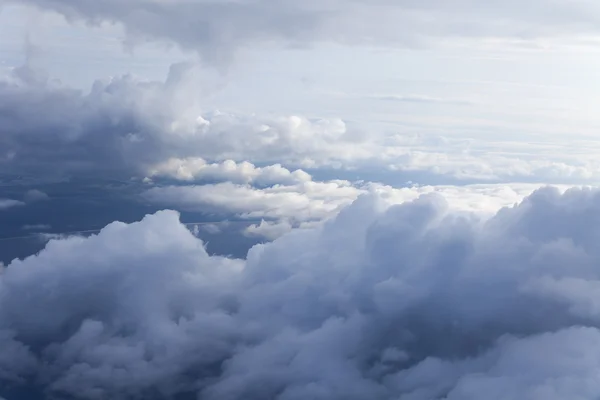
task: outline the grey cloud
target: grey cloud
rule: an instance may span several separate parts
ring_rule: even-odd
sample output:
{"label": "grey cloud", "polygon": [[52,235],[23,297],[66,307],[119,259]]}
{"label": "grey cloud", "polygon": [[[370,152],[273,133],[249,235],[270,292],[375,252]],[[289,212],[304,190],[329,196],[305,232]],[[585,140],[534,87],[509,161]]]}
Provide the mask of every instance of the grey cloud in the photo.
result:
{"label": "grey cloud", "polygon": [[9,209],[10,208],[17,206],[22,206],[26,203],[21,202],[21,201],[10,199],[4,199],[0,198],[0,211]]}
{"label": "grey cloud", "polygon": [[35,231],[46,231],[51,229],[52,228],[50,225],[44,224],[35,224],[31,225],[24,225],[22,226],[22,230]]}
{"label": "grey cloud", "polygon": [[249,226],[245,229],[243,233],[248,236],[253,237],[261,237],[268,240],[273,240],[289,232],[293,229],[293,225],[289,221],[285,220],[274,222],[262,220],[259,224],[254,224]]}
{"label": "grey cloud", "polygon": [[264,0],[216,1],[205,0],[158,2],[149,0],[107,1],[100,3],[87,0],[27,0],[20,2],[55,11],[71,19],[82,19],[90,23],[115,22],[124,25],[132,42],[151,40],[174,42],[184,48],[198,51],[206,61],[223,64],[230,61],[235,50],[254,44],[277,42],[287,45],[299,46],[317,42],[335,42],[354,45],[369,44],[399,46],[421,46],[440,39],[457,38],[505,38],[528,39],[540,37],[574,36],[584,34],[597,34],[600,10],[594,2],[536,0],[527,2],[458,0],[446,1],[335,0],[321,1]]}
{"label": "grey cloud", "polygon": [[[105,81],[96,81],[89,93],[84,94],[39,76],[28,67],[16,68],[8,78],[0,82],[0,165],[3,175],[19,175],[54,178],[76,175],[91,177],[108,175],[119,177],[144,176],[164,167],[171,160],[179,160],[191,167],[190,178],[196,174],[216,176],[238,175],[241,180],[256,180],[258,184],[276,182],[280,179],[298,181],[309,179],[308,175],[300,171],[290,171],[278,165],[257,169],[252,165],[249,177],[243,177],[250,164],[244,163],[235,166],[241,171],[227,173],[227,165],[207,165],[196,171],[197,161],[243,161],[247,158],[259,159],[262,163],[307,160],[310,156],[321,158],[331,153],[331,145],[341,139],[346,132],[345,124],[339,120],[314,122],[300,117],[267,118],[245,117],[216,112],[200,115],[194,104],[194,95],[186,75],[190,70],[188,65],[173,65],[165,82],[144,82],[128,75]],[[352,146],[341,141],[337,147],[338,153],[353,152]]]}
{"label": "grey cloud", "polygon": [[600,395],[596,377],[600,370],[600,319],[595,304],[599,279],[600,191],[576,188],[563,194],[552,188],[539,190],[519,204],[484,220],[472,214],[456,214],[440,196],[430,195],[396,206],[373,194],[361,197],[336,217],[318,228],[293,231],[268,244],[253,247],[245,261],[209,256],[200,241],[169,211],[160,212],[134,224],[112,223],[96,236],[51,241],[39,255],[8,265],[0,276],[0,395],[14,399],[20,385],[36,386],[44,399],[63,395],[81,399],[167,398],[176,394],[205,399],[451,399],[594,399]]}
{"label": "grey cloud", "polygon": [[[248,182],[259,186],[306,181],[310,179],[309,175],[296,169],[315,171],[326,169],[358,179],[361,171],[377,180],[384,178],[410,180],[432,180],[479,181],[579,183],[592,181],[599,171],[592,146],[586,155],[549,151],[546,145],[533,145],[526,155],[508,142],[505,150],[485,140],[408,134],[404,132],[369,131],[366,135],[355,136],[354,127],[339,119],[314,119],[293,115],[275,117],[235,114],[216,111],[209,112],[198,107],[199,94],[195,92],[193,66],[189,64],[175,64],[164,82],[143,81],[127,75],[106,80],[97,80],[87,94],[68,88],[27,67],[17,68],[0,82],[0,179],[14,181],[63,180],[72,177],[128,179],[132,177],[166,177],[193,181],[200,180]],[[532,156],[537,152],[545,152],[543,159]]]}
{"label": "grey cloud", "polygon": [[291,42],[311,40],[324,18],[336,12],[323,10],[321,6],[315,4],[306,6],[292,1],[183,1],[169,2],[143,1],[106,1],[99,4],[88,1],[42,1],[24,2],[46,9],[55,11],[70,19],[83,19],[93,24],[105,21],[123,24],[128,34],[128,40],[133,42],[152,40],[175,42],[185,49],[191,49],[199,51],[207,62],[223,64],[231,61],[232,51],[248,43],[283,39]]}
{"label": "grey cloud", "polygon": [[27,202],[34,202],[48,200],[49,196],[44,192],[37,189],[30,189],[32,190],[28,190],[25,194],[24,200]]}
{"label": "grey cloud", "polygon": [[[4,159],[0,158],[0,162],[5,166],[2,170],[22,174],[34,174],[40,171],[45,171],[44,175],[63,175],[77,170],[90,174],[94,174],[127,167],[127,158],[124,153],[142,122],[135,119],[135,111],[127,107],[127,99],[123,90],[129,83],[127,78],[104,85],[99,81],[88,96],[83,96],[78,92],[60,87],[52,87],[49,82],[25,80],[16,74],[16,82],[3,82],[0,88],[0,119],[2,123],[2,135],[0,139],[0,148],[8,155]],[[145,143],[136,143],[141,149]]]}

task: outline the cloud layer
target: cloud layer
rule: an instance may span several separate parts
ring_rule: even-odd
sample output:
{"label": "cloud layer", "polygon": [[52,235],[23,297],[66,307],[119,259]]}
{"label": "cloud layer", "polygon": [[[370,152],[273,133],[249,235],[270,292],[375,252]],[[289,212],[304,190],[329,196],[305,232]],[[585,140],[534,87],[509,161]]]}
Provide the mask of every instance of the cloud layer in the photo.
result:
{"label": "cloud layer", "polygon": [[[498,92],[489,93],[476,83],[473,94],[409,89],[414,76],[396,87],[333,90],[307,74],[302,84],[347,105],[345,119],[290,115],[247,115],[233,110],[208,110],[195,82],[195,64],[173,64],[165,81],[146,81],[127,75],[96,81],[88,92],[75,91],[34,68],[35,51],[29,45],[27,66],[0,70],[0,206],[5,254],[33,254],[41,247],[13,242],[31,232],[48,242],[40,253],[0,266],[0,400],[200,399],[205,400],[361,400],[600,399],[600,271],[600,190],[539,188],[538,182],[594,183],[600,175],[599,142],[572,125],[565,140],[560,103],[532,92],[522,103],[501,81]],[[600,7],[590,1],[534,0],[530,2],[454,0],[395,1],[383,0],[21,0],[17,1],[88,24],[116,24],[109,36],[124,28],[127,43],[162,42],[197,52],[203,61],[222,68],[241,50],[319,44],[321,53],[339,44],[378,47],[461,46],[471,38],[467,48],[531,45],[540,38],[570,44],[599,37]],[[242,254],[262,237],[273,242],[253,246],[244,260],[217,256],[198,238],[203,235],[223,243],[221,254]],[[134,223],[113,222],[99,232],[96,228],[124,214],[133,219],[161,206],[180,210],[155,212]],[[252,90],[274,90],[274,99],[291,89],[274,78],[268,89],[257,82]],[[415,106],[455,107],[442,113],[410,115]],[[245,220],[240,225],[203,223],[206,215]],[[327,69],[321,78],[337,76],[343,57]],[[472,180],[489,184],[457,186],[427,186]],[[380,110],[364,113],[357,100]],[[58,191],[42,181],[63,181]],[[53,219],[46,210],[69,210]],[[558,118],[538,122],[553,109]],[[567,118],[573,122],[588,109],[582,109]],[[68,235],[67,230],[86,232],[87,237]],[[102,220],[91,230],[81,225]],[[494,102],[512,104],[498,110]]]}
{"label": "cloud layer", "polygon": [[372,128],[364,130],[339,119],[312,119],[300,116],[260,116],[202,110],[197,104],[198,96],[192,89],[193,69],[187,64],[175,64],[164,82],[143,81],[129,75],[96,81],[89,93],[82,93],[65,86],[28,67],[15,68],[0,81],[0,167],[3,175],[52,179],[73,176],[122,178],[154,176],[172,178],[185,181],[230,179],[235,182],[262,186],[307,181],[310,176],[297,169],[309,170],[328,169],[338,175],[346,171],[355,178],[366,170],[377,180],[388,178],[421,181],[433,177],[467,181],[511,181],[567,183],[595,182],[600,170],[596,155],[600,145],[595,141],[580,142],[583,146],[568,152],[558,150],[562,142],[531,143],[526,150],[512,142],[456,136],[443,137],[437,134],[415,134],[400,128],[390,132]]}
{"label": "cloud layer", "polygon": [[[201,211],[219,216],[234,216],[238,218],[255,220],[262,219],[260,223],[249,226],[245,231],[249,236],[261,236],[272,239],[294,228],[312,227],[336,215],[341,210],[361,196],[367,194],[374,194],[394,204],[398,204],[413,200],[424,194],[434,194],[442,196],[457,211],[474,213],[485,217],[493,214],[503,207],[514,205],[540,187],[536,184],[440,186],[414,185],[401,188],[375,183],[357,182],[353,183],[345,180],[317,181],[308,180],[297,184],[277,184],[267,187],[259,188],[246,184],[235,184],[231,182],[184,186],[169,185],[152,187],[141,194],[142,198],[155,206],[195,212]],[[567,186],[556,186],[562,191],[566,190]]]}
{"label": "cloud layer", "polygon": [[383,0],[369,1],[334,0],[322,1],[260,0],[222,1],[202,0],[165,2],[148,0],[104,1],[101,5],[84,0],[26,0],[19,3],[26,3],[57,12],[72,20],[78,19],[97,24],[102,22],[117,23],[124,27],[130,41],[164,41],[177,44],[183,48],[198,51],[205,61],[222,64],[230,61],[235,50],[252,45],[277,43],[287,45],[304,45],[316,42],[335,42],[345,44],[381,45],[411,47],[468,38],[526,40],[538,38],[575,37],[585,35],[597,35],[600,12],[596,4],[589,1],[574,2],[565,0],[534,0],[525,4],[515,1],[496,1],[486,2],[454,0],[450,1],[409,1],[399,2]]}
{"label": "cloud layer", "polygon": [[271,243],[253,248],[245,261],[208,256],[201,242],[180,223],[176,212],[162,211],[135,224],[112,223],[96,236],[51,241],[41,254],[10,264],[0,276],[0,395],[15,400],[26,383],[44,398],[54,395],[87,399],[162,398],[181,393],[208,399],[412,399],[590,399],[600,396],[596,376],[600,370],[600,358],[595,350],[600,342],[597,296],[600,191],[574,188],[563,194],[551,188],[539,190],[514,208],[504,209],[488,219],[454,211],[441,196],[431,194],[397,206],[374,194],[363,196],[322,227],[291,232]]}

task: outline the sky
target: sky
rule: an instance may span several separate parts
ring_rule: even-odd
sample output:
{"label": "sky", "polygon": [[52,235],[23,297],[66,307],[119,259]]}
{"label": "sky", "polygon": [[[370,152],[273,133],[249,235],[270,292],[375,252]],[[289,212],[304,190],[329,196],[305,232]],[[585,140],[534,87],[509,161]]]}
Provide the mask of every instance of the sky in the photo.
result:
{"label": "sky", "polygon": [[595,105],[600,87],[600,5],[588,0],[475,1],[471,0],[0,0],[0,349],[0,400],[203,399],[343,400],[598,399],[600,390],[596,377],[600,373],[599,260],[600,160],[599,118]]}

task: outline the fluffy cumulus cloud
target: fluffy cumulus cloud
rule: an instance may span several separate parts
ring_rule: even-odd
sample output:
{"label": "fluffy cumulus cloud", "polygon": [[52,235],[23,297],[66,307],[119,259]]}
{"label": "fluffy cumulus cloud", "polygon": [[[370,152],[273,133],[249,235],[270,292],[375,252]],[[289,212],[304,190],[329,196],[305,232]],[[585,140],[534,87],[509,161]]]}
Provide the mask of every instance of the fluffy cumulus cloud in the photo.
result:
{"label": "fluffy cumulus cloud", "polygon": [[226,64],[237,49],[251,45],[275,43],[290,45],[303,45],[315,42],[336,42],[346,44],[373,44],[397,46],[418,46],[456,39],[480,38],[524,40],[542,37],[597,35],[600,10],[592,1],[536,0],[526,2],[494,0],[490,2],[451,0],[412,1],[364,0],[329,0],[325,1],[261,0],[221,1],[210,0],[170,1],[141,0],[105,1],[100,4],[84,0],[20,0],[19,3],[26,3],[57,12],[72,20],[79,19],[92,23],[108,22],[121,24],[126,29],[130,42],[153,40],[175,43],[184,48],[198,51],[207,62]]}
{"label": "fluffy cumulus cloud", "polygon": [[440,195],[428,194],[396,206],[378,194],[366,194],[321,227],[294,231],[268,244],[255,246],[244,261],[207,255],[202,242],[180,223],[176,212],[162,211],[133,224],[113,223],[91,238],[76,237],[51,241],[40,254],[9,264],[0,275],[0,395],[11,399],[64,397],[80,399],[170,398],[235,399],[474,399],[592,399],[600,396],[597,376],[600,371],[600,325],[597,296],[599,288],[600,191],[574,188],[563,193],[549,187],[535,192],[515,207],[502,209],[489,218],[457,212]]}

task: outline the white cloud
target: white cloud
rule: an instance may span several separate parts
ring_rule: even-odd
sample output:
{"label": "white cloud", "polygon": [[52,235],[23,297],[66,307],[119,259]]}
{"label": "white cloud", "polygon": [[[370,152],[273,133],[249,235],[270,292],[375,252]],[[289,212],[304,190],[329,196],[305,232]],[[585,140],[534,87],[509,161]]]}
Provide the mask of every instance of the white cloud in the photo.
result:
{"label": "white cloud", "polygon": [[177,186],[155,187],[146,191],[142,196],[147,200],[162,206],[175,207],[185,210],[200,211],[211,213],[232,214],[237,214],[246,218],[293,218],[300,221],[319,219],[332,215],[344,206],[353,201],[360,192],[348,182],[344,181],[318,182],[309,181],[291,185],[277,185],[261,189],[246,185],[237,185],[230,182],[197,186]]}
{"label": "white cloud", "polygon": [[293,231],[268,244],[253,247],[245,261],[209,256],[200,241],[178,220],[178,214],[165,210],[133,224],[114,223],[89,238],[77,237],[51,241],[40,254],[8,265],[0,277],[0,380],[7,383],[21,377],[51,393],[90,399],[131,397],[154,392],[166,397],[177,393],[200,394],[202,398],[361,399],[385,398],[430,399],[532,399],[597,398],[600,392],[595,378],[600,371],[600,358],[595,350],[600,342],[599,317],[594,299],[597,293],[600,191],[575,188],[564,193],[547,188],[535,192],[516,207],[504,209],[488,218],[458,212],[439,195],[429,194],[401,205],[374,193],[364,196],[321,227]]}
{"label": "white cloud", "polygon": [[180,159],[172,158],[155,166],[150,172],[150,176],[168,177],[183,181],[208,180],[229,181],[235,183],[254,183],[260,185],[289,184],[309,181],[313,178],[309,174],[301,170],[290,171],[279,164],[262,167],[258,167],[246,161],[238,163],[232,160],[226,160],[221,163],[209,163],[201,158],[196,157],[194,158]]}
{"label": "white cloud", "polygon": [[[393,204],[399,204],[417,199],[421,195],[435,193],[445,198],[455,211],[475,213],[485,217],[493,214],[503,207],[511,206],[520,202],[525,197],[531,194],[540,185],[524,184],[496,185],[437,186],[415,186],[400,188],[395,188],[384,185],[370,183],[355,186],[355,191],[344,191],[348,202],[356,200],[360,195],[375,193]],[[277,215],[275,220],[266,221],[264,220],[257,224],[253,224],[244,229],[244,234],[251,237],[262,237],[268,240],[272,240],[285,234],[294,229],[314,228],[336,214],[341,209],[337,208],[333,211],[323,214],[311,212],[304,214],[309,216],[309,220],[299,213],[287,213],[283,212]],[[172,206],[182,206],[177,201],[166,204]],[[558,190],[565,191],[567,187],[557,187]],[[230,208],[228,212],[235,212]],[[280,211],[286,208],[281,206]],[[347,181],[342,184],[348,185]]]}
{"label": "white cloud", "polygon": [[391,202],[398,204],[415,199],[421,195],[432,193],[440,194],[458,210],[486,215],[492,214],[502,207],[513,205],[542,185],[532,184],[439,186],[415,186],[400,188],[374,183],[353,183],[342,180],[324,181],[308,181],[291,185],[279,185],[263,188],[258,188],[247,185],[239,185],[229,182],[190,186],[172,186],[154,187],[145,191],[142,195],[144,199],[162,207],[169,207],[181,210],[232,215],[249,219],[268,219],[259,224],[248,227],[244,232],[252,236],[261,235],[267,238],[273,238],[288,231],[293,227],[311,227],[313,223],[321,222],[335,215],[342,209],[363,194],[375,193]]}
{"label": "white cloud", "polygon": [[405,103],[434,104],[443,104],[462,105],[466,106],[474,104],[472,101],[465,99],[439,98],[435,97],[419,95],[409,95],[387,94],[377,94],[373,95],[366,96],[367,99],[396,102]]}

